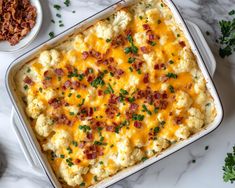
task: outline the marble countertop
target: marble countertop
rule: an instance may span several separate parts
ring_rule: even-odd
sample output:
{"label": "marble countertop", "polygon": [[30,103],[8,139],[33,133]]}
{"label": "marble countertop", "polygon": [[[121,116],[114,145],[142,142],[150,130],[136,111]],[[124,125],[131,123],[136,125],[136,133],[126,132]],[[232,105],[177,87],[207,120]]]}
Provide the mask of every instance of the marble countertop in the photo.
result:
{"label": "marble countertop", "polygon": [[[221,59],[218,55],[218,45],[215,41],[219,35],[218,20],[227,17],[227,12],[235,8],[235,0],[174,0],[184,18],[191,20],[199,26],[203,33],[217,60],[217,69],[214,77],[214,81],[220,95],[224,107],[225,113],[224,119],[220,127],[210,134],[187,147],[151,166],[128,178],[123,180],[112,186],[114,188],[129,188],[133,187],[138,188],[144,187],[153,188],[171,188],[202,187],[225,188],[234,187],[234,185],[228,183],[224,183],[222,177],[223,174],[222,169],[226,153],[232,150],[232,147],[235,143],[235,99],[235,56],[225,59]],[[53,7],[53,3],[59,3],[63,4],[63,0],[41,0],[44,14],[44,21],[40,32],[36,39],[32,44],[22,51],[10,54],[4,53],[0,53],[0,187],[5,188],[17,187],[30,188],[41,188],[52,187],[49,182],[46,176],[34,171],[28,164],[21,150],[11,126],[10,119],[11,110],[12,106],[6,92],[4,81],[5,73],[8,66],[16,57],[49,38],[48,33],[52,31],[58,33],[109,5],[115,2],[115,0],[72,0],[73,6],[63,8],[62,12],[63,21],[66,27],[58,27],[58,24],[53,24],[49,21],[55,17],[56,12]],[[210,31],[210,35],[206,35],[206,31]],[[209,150],[205,150],[205,146],[209,146]],[[71,12],[76,9],[76,13]]]}

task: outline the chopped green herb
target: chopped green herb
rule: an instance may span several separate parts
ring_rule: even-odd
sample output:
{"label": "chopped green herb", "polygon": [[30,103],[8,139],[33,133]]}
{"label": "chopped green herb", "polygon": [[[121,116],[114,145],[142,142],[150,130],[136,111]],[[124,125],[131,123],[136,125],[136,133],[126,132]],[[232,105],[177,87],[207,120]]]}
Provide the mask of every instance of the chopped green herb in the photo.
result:
{"label": "chopped green herb", "polygon": [[103,165],[104,164],[103,161],[99,161],[99,164]]}
{"label": "chopped green herb", "polygon": [[169,64],[174,64],[174,62],[175,61],[171,60],[170,59]]}
{"label": "chopped green herb", "polygon": [[227,155],[225,159],[225,163],[223,167],[223,172],[224,170],[223,177],[224,182],[229,182],[229,180],[231,184],[232,183],[235,181],[235,145],[233,148],[233,152],[231,153],[227,153]]}
{"label": "chopped green herb", "polygon": [[29,67],[27,70],[27,72],[28,74],[31,70]]}
{"label": "chopped green herb", "polygon": [[107,44],[108,43],[111,42],[111,39],[106,39]]}
{"label": "chopped green herb", "polygon": [[232,10],[228,13],[230,16],[235,14],[235,10]]}
{"label": "chopped green herb", "polygon": [[78,186],[85,186],[85,183],[83,182]]}
{"label": "chopped green herb", "polygon": [[132,73],[133,72],[133,68],[131,67],[129,67],[129,69]]}
{"label": "chopped green herb", "polygon": [[70,154],[72,153],[72,149],[69,147],[66,148],[66,149],[69,155]]}
{"label": "chopped green herb", "polygon": [[57,13],[56,16],[59,18],[61,18],[61,14]]}
{"label": "chopped green herb", "polygon": [[103,143],[99,141],[95,141],[94,144],[97,145],[103,145]]}
{"label": "chopped green herb", "polygon": [[172,78],[177,79],[178,76],[176,74],[172,73],[167,73],[167,75],[166,75],[168,78]]}
{"label": "chopped green herb", "polygon": [[70,6],[71,3],[70,0],[65,0],[64,3],[67,7]]}
{"label": "chopped green herb", "polygon": [[56,3],[53,7],[58,10],[62,9],[61,8],[61,6],[57,4]]}
{"label": "chopped green herb", "polygon": [[97,88],[99,85],[102,86],[106,83],[103,81],[103,79],[104,75],[102,74],[96,78],[91,82],[91,86]]}
{"label": "chopped green herb", "polygon": [[142,106],[143,110],[141,111],[146,112],[148,113],[146,114],[152,115],[152,112],[149,110],[148,109],[146,106],[146,105],[143,104]]}
{"label": "chopped green herb", "polygon": [[79,94],[75,97],[80,98],[81,98],[81,95]]}
{"label": "chopped green herb", "polygon": [[108,88],[111,93],[114,93],[114,91],[111,85],[108,83]]}
{"label": "chopped green herb", "polygon": [[163,3],[161,3],[161,7],[164,7]]}
{"label": "chopped green herb", "polygon": [[143,162],[147,160],[149,158],[145,157],[142,157],[141,161]]}
{"label": "chopped green herb", "polygon": [[85,125],[81,125],[80,124],[79,129],[86,133],[87,132],[92,129],[90,127],[90,126]]}
{"label": "chopped green herb", "polygon": [[74,112],[70,112],[70,115],[73,116],[76,114]]}
{"label": "chopped green herb", "polygon": [[110,148],[114,147],[114,144],[113,144],[109,146],[111,147]]}
{"label": "chopped green herb", "polygon": [[169,87],[170,92],[173,93],[175,92],[174,88],[171,84]]}
{"label": "chopped green herb", "polygon": [[50,38],[54,38],[55,36],[54,32],[50,32],[49,34]]}
{"label": "chopped green herb", "polygon": [[133,114],[132,117],[133,120],[138,121],[143,121],[144,117],[144,115],[137,114]]}
{"label": "chopped green herb", "polygon": [[98,182],[96,181],[98,181],[97,176],[94,176],[94,181]]}
{"label": "chopped green herb", "polygon": [[148,43],[152,46],[155,46],[156,44],[156,42],[152,41],[151,41]]}
{"label": "chopped green herb", "polygon": [[128,63],[133,64],[131,63],[135,62],[136,58],[133,57],[129,57],[128,59]]}
{"label": "chopped green herb", "polygon": [[24,90],[27,90],[28,89],[28,85],[25,85],[24,88]]}
{"label": "chopped green herb", "polygon": [[76,148],[78,146],[78,142],[76,141],[72,141],[72,143]]}
{"label": "chopped green herb", "polygon": [[139,19],[142,20],[143,18],[143,16],[139,16]]}
{"label": "chopped green herb", "polygon": [[64,27],[64,24],[59,24],[59,27]]}
{"label": "chopped green herb", "polygon": [[160,130],[160,128],[159,127],[155,127],[154,129],[154,133],[157,134]]}
{"label": "chopped green herb", "polygon": [[131,45],[130,47],[126,47],[124,50],[124,51],[126,54],[131,53],[137,54],[138,52],[138,48],[134,45],[132,36],[130,34],[129,36],[128,34],[127,39]]}
{"label": "chopped green herb", "polygon": [[122,89],[120,89],[120,93],[123,95],[128,95],[128,92],[126,90]]}
{"label": "chopped green herb", "polygon": [[162,126],[164,126],[166,122],[165,121],[161,121],[160,124]]}
{"label": "chopped green herb", "polygon": [[138,72],[136,73],[141,74],[141,70],[140,69],[136,71]]}
{"label": "chopped green herb", "polygon": [[135,99],[134,97],[131,97],[127,100],[130,100],[128,101],[132,103],[136,100]]}
{"label": "chopped green herb", "polygon": [[154,111],[155,115],[157,112],[158,114],[159,108],[156,108],[155,106]]}
{"label": "chopped green herb", "polygon": [[42,88],[40,86],[39,90],[41,94],[42,92]]}
{"label": "chopped green herb", "polygon": [[66,161],[69,167],[72,167],[70,166],[74,165],[71,158],[67,158]]}
{"label": "chopped green herb", "polygon": [[61,154],[60,157],[61,158],[65,158],[65,155]]}
{"label": "chopped green herb", "polygon": [[72,95],[72,93],[70,93],[69,92],[68,97],[71,97]]}
{"label": "chopped green herb", "polygon": [[126,47],[124,50],[125,53],[127,54],[132,52],[131,47]]}
{"label": "chopped green herb", "polygon": [[83,105],[85,101],[85,99],[83,98],[81,103],[77,105],[79,106],[79,107]]}

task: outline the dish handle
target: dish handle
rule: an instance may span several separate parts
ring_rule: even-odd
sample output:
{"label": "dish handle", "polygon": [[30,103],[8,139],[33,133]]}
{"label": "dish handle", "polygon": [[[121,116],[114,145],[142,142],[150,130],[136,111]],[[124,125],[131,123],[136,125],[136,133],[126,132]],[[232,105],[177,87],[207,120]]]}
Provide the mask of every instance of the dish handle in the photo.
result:
{"label": "dish handle", "polygon": [[215,72],[216,66],[216,62],[214,57],[200,29],[196,24],[188,20],[186,20],[186,23],[193,38],[194,39],[200,53],[211,77],[213,77],[213,76]]}

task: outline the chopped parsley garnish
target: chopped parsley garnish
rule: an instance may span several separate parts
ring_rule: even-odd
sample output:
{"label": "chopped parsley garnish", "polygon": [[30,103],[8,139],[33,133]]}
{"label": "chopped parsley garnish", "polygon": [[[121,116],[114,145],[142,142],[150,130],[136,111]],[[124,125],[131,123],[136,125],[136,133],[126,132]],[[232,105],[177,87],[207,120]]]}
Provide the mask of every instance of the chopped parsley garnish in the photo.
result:
{"label": "chopped parsley garnish", "polygon": [[167,73],[167,75],[166,75],[168,78],[172,78],[177,79],[178,76],[176,74],[172,73]]}
{"label": "chopped parsley garnish", "polygon": [[24,90],[27,90],[28,89],[28,85],[25,85],[24,88]]}
{"label": "chopped parsley garnish", "polygon": [[[74,69],[74,71],[68,74],[68,78],[77,77],[79,77],[79,73],[78,75],[77,70],[78,69]],[[84,75],[81,74],[80,74],[82,77],[83,79]]]}
{"label": "chopped parsley garnish", "polygon": [[69,155],[70,154],[72,153],[72,149],[69,147],[66,148],[66,149]]}
{"label": "chopped parsley garnish", "polygon": [[142,157],[141,161],[143,162],[147,160],[149,158],[145,157]]}
{"label": "chopped parsley garnish", "polygon": [[59,18],[61,18],[61,14],[57,13],[56,16]]}
{"label": "chopped parsley garnish", "polygon": [[65,0],[64,3],[67,7],[70,6],[71,3],[70,0]]}
{"label": "chopped parsley garnish", "polygon": [[31,70],[29,67],[27,70],[27,72],[28,74]]}
{"label": "chopped parsley garnish", "polygon": [[129,67],[129,69],[132,73],[133,72],[133,68],[131,67]]}
{"label": "chopped parsley garnish", "polygon": [[126,120],[124,120],[121,124],[115,127],[115,132],[118,134],[121,128],[127,125],[129,125],[129,122]]}
{"label": "chopped parsley garnish", "polygon": [[60,157],[61,158],[65,158],[65,155],[61,154]]}
{"label": "chopped parsley garnish", "polygon": [[155,46],[156,44],[156,42],[152,41],[151,41],[148,43],[152,46]]}
{"label": "chopped parsley garnish", "polygon": [[97,176],[94,176],[94,179],[97,183],[98,179]]}
{"label": "chopped parsley garnish", "polygon": [[72,141],[72,143],[76,148],[78,146],[78,142],[76,141]]}
{"label": "chopped parsley garnish", "polygon": [[95,141],[94,144],[95,145],[106,145],[104,143],[99,141]]}
{"label": "chopped parsley garnish", "polygon": [[144,115],[137,114],[133,114],[132,117],[133,120],[138,121],[143,121],[144,117]]}
{"label": "chopped parsley garnish", "polygon": [[111,42],[111,39],[106,39],[107,44],[108,43]]}
{"label": "chopped parsley garnish", "polygon": [[75,97],[80,98],[81,98],[81,95],[79,94]]}
{"label": "chopped parsley garnish", "polygon": [[84,98],[83,98],[81,103],[77,105],[80,107],[84,104],[85,100]]}
{"label": "chopped parsley garnish", "polygon": [[49,35],[51,39],[55,37],[55,36],[54,32],[50,32]]}
{"label": "chopped parsley garnish", "polygon": [[152,115],[152,112],[146,107],[147,106],[143,104],[142,106],[143,110],[141,111],[146,112],[148,113],[146,114]]}
{"label": "chopped parsley garnish", "polygon": [[158,114],[159,108],[156,108],[155,106],[154,111],[155,115],[157,112]]}
{"label": "chopped parsley garnish", "polygon": [[173,93],[175,92],[174,88],[171,84],[169,87],[170,92]]}
{"label": "chopped parsley garnish", "polygon": [[130,63],[130,64],[134,62],[135,62],[136,58],[132,57],[129,57],[128,59],[128,63]]}
{"label": "chopped parsley garnish", "polygon": [[99,85],[102,86],[106,83],[103,81],[104,74],[102,74],[96,78],[91,82],[91,86],[95,87],[96,89]]}
{"label": "chopped parsley garnish", "polygon": [[70,166],[74,165],[71,158],[67,158],[66,161],[69,167],[72,167]]}
{"label": "chopped parsley garnish", "polygon": [[71,97],[72,95],[72,93],[70,93],[69,92],[68,97]]}
{"label": "chopped parsley garnish", "polygon": [[127,39],[131,45],[130,47],[126,47],[124,50],[124,51],[126,54],[130,53],[137,54],[138,52],[138,48],[134,45],[132,36],[130,34],[129,36],[128,34]]}
{"label": "chopped parsley garnish", "polygon": [[109,94],[114,93],[114,91],[111,85],[108,83],[108,87],[104,92],[105,94]]}
{"label": "chopped parsley garnish", "polygon": [[81,125],[80,124],[79,129],[86,133],[87,132],[92,129],[90,127],[90,126],[85,125]]}
{"label": "chopped parsley garnish", "polygon": [[76,114],[74,112],[70,112],[70,115],[73,116]]}
{"label": "chopped parsley garnish", "polygon": [[136,100],[135,99],[134,97],[131,97],[127,100],[130,100],[128,101],[132,103]]}
{"label": "chopped parsley garnish", "polygon": [[42,88],[40,86],[39,91],[41,94],[42,92]]}
{"label": "chopped parsley garnish", "polygon": [[159,127],[155,127],[154,129],[154,133],[157,134],[160,130],[160,128]]}
{"label": "chopped parsley garnish", "polygon": [[62,9],[61,8],[61,6],[57,4],[56,3],[53,7],[58,10]]}
{"label": "chopped parsley garnish", "polygon": [[142,20],[143,18],[143,16],[139,16],[139,19]]}
{"label": "chopped parsley garnish", "polygon": [[170,64],[174,64],[174,61],[172,60],[169,61]]}
{"label": "chopped parsley garnish", "polygon": [[229,180],[231,184],[232,183],[235,181],[235,145],[233,148],[233,152],[231,153],[227,153],[227,155],[225,159],[225,163],[223,167],[223,172],[224,170],[223,177],[224,182],[229,182]]}
{"label": "chopped parsley garnish", "polygon": [[[225,56],[230,56],[235,49],[235,19],[234,17],[230,20],[223,20],[219,21],[219,23],[221,31],[222,36],[219,39],[219,41],[221,46],[219,50],[219,53],[222,58],[227,57]],[[235,10],[233,10],[228,13],[230,16],[234,16]]]}
{"label": "chopped parsley garnish", "polygon": [[85,183],[83,182],[78,186],[85,186]]}
{"label": "chopped parsley garnish", "polygon": [[138,72],[136,73],[141,74],[141,70],[140,69],[136,71]]}
{"label": "chopped parsley garnish", "polygon": [[163,128],[166,122],[165,121],[161,121],[160,124]]}
{"label": "chopped parsley garnish", "polygon": [[120,89],[120,93],[123,95],[128,95],[128,92],[126,90],[122,89]]}
{"label": "chopped parsley garnish", "polygon": [[99,161],[99,164],[103,165],[104,164],[103,161]]}

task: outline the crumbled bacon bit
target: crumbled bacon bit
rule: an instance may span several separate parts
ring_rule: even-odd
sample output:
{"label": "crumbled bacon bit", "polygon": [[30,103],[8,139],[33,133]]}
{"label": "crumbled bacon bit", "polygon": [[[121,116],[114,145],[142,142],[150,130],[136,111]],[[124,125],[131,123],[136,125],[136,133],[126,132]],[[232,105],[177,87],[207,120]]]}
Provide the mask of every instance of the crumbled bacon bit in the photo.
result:
{"label": "crumbled bacon bit", "polygon": [[97,59],[101,59],[101,53],[93,49],[89,51],[89,55]]}
{"label": "crumbled bacon bit", "polygon": [[82,161],[79,159],[75,159],[74,162],[76,164],[78,164]]}
{"label": "crumbled bacon bit", "polygon": [[80,82],[76,81],[73,81],[72,83],[72,87],[73,89],[77,89],[80,88]]}
{"label": "crumbled bacon bit", "polygon": [[160,65],[159,64],[155,64],[154,67],[155,70],[159,70],[160,69]]}
{"label": "crumbled bacon bit", "polygon": [[88,132],[86,136],[88,140],[93,140],[93,136],[92,133]]}
{"label": "crumbled bacon bit", "polygon": [[63,76],[64,74],[64,72],[62,68],[56,68],[54,71],[57,76]]}
{"label": "crumbled bacon bit", "polygon": [[27,84],[29,85],[33,85],[34,81],[33,83],[32,79],[27,76],[26,76],[23,81]]}
{"label": "crumbled bacon bit", "polygon": [[130,35],[131,37],[132,34],[132,30],[130,29],[126,29],[125,32],[126,36]]}
{"label": "crumbled bacon bit", "polygon": [[164,75],[160,77],[160,81],[162,82],[166,82],[169,78],[165,75]]}
{"label": "crumbled bacon bit", "polygon": [[136,121],[135,120],[134,125],[136,128],[141,128],[142,127],[142,123],[138,121]]}
{"label": "crumbled bacon bit", "polygon": [[97,93],[98,91],[98,96],[102,96],[103,92],[102,90],[98,90]]}
{"label": "crumbled bacon bit", "polygon": [[132,111],[132,113],[136,111],[138,109],[139,105],[135,103],[131,103],[129,109],[131,113]]}
{"label": "crumbled bacon bit", "polygon": [[165,99],[168,97],[167,93],[165,91],[162,95],[162,98]]}
{"label": "crumbled bacon bit", "polygon": [[82,55],[83,60],[86,60],[89,56],[89,52],[88,51],[84,51],[83,50]]}
{"label": "crumbled bacon bit", "polygon": [[58,118],[57,123],[59,124],[63,124],[71,126],[69,125],[71,125],[71,121],[68,119],[66,115],[63,114]]}
{"label": "crumbled bacon bit", "polygon": [[68,79],[65,83],[64,82],[63,89],[67,89],[71,87],[72,86],[72,82],[69,80]]}
{"label": "crumbled bacon bit", "polygon": [[186,45],[184,41],[180,41],[179,44],[183,49]]}
{"label": "crumbled bacon bit", "polygon": [[57,98],[52,98],[54,99],[50,99],[48,102],[48,104],[52,106],[52,107],[56,109],[60,107],[61,105],[62,107],[62,101],[61,100]]}
{"label": "crumbled bacon bit", "polygon": [[160,99],[161,98],[161,94],[159,92],[155,91],[154,91],[153,95],[154,99]]}
{"label": "crumbled bacon bit", "polygon": [[143,47],[140,47],[140,50],[144,53],[149,53],[149,49],[145,46],[141,46]]}
{"label": "crumbled bacon bit", "polygon": [[142,66],[144,63],[143,61],[137,61],[134,63],[132,63],[132,67],[136,70],[140,70]]}
{"label": "crumbled bacon bit", "polygon": [[149,24],[144,24],[142,25],[144,30],[151,30],[151,28],[150,28]]}
{"label": "crumbled bacon bit", "polygon": [[149,74],[147,72],[144,76],[143,81],[144,83],[148,83],[149,81]]}
{"label": "crumbled bacon bit", "polygon": [[118,35],[117,37],[112,40],[111,45],[115,48],[119,47],[120,46],[124,46],[125,44],[125,37],[124,39],[123,35]]}
{"label": "crumbled bacon bit", "polygon": [[117,103],[119,99],[119,97],[114,94],[111,94],[108,102],[111,104],[117,104]]}
{"label": "crumbled bacon bit", "polygon": [[110,126],[106,126],[106,131],[111,132],[115,132],[115,127],[117,126],[112,125]]}
{"label": "crumbled bacon bit", "polygon": [[79,148],[84,148],[84,147],[86,143],[86,141],[80,141],[78,145]]}
{"label": "crumbled bacon bit", "polygon": [[115,105],[111,104],[109,104],[106,109],[105,112],[108,117],[112,119],[113,117],[114,119],[114,117],[118,111],[118,109]]}
{"label": "crumbled bacon bit", "polygon": [[175,122],[177,125],[182,124],[183,117],[176,117],[175,120]]}
{"label": "crumbled bacon bit", "polygon": [[31,5],[29,0],[15,0],[9,1],[11,0],[5,1],[1,0],[0,3],[1,25],[0,36],[0,40],[7,40],[12,46],[17,44],[22,38],[27,35],[34,26],[36,22],[37,13],[36,8],[32,5]]}

